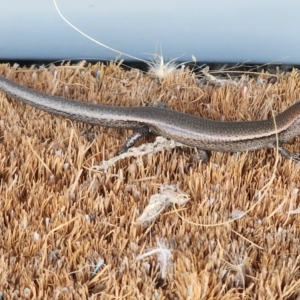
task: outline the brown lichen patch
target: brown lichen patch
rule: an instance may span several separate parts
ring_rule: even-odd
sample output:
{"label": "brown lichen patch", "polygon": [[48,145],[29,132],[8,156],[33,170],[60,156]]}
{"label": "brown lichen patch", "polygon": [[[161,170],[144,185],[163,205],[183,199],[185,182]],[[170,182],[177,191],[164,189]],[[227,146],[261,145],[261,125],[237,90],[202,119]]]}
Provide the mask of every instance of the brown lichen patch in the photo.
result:
{"label": "brown lichen patch", "polygon": [[[212,299],[295,299],[300,296],[299,196],[300,178],[298,165],[279,156],[276,161],[276,151],[271,149],[245,153],[213,153],[209,163],[204,165],[189,163],[194,149],[180,148],[119,160],[104,173],[92,167],[114,156],[131,132],[107,128],[97,128],[56,117],[20,103],[0,93],[0,244],[0,291],[5,299],[21,298],[26,299]],[[262,73],[218,85],[202,84],[186,70],[181,70],[160,81],[137,70],[126,71],[111,63],[91,65],[67,65],[38,69],[17,69],[4,64],[0,65],[0,73],[21,84],[48,93],[101,104],[130,106],[165,101],[170,108],[212,119],[225,120],[240,120],[263,119],[278,113],[296,101],[300,95],[300,83],[298,70],[285,74],[276,74],[277,81],[269,83],[269,74]],[[161,211],[148,227],[136,224],[153,194],[158,194],[161,185],[175,185],[191,198],[183,206],[176,204]],[[165,246],[171,253],[171,259],[165,260],[163,256],[144,254],[159,253]],[[287,146],[293,153],[299,150],[300,142],[298,137]]]}

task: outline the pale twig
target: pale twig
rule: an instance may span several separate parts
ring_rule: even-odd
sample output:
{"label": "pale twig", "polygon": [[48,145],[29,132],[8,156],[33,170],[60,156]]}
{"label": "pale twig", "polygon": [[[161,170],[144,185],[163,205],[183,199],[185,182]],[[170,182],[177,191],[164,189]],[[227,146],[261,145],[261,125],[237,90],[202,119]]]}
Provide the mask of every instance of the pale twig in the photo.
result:
{"label": "pale twig", "polygon": [[108,169],[112,166],[114,166],[117,161],[122,160],[126,158],[142,156],[148,154],[152,154],[163,151],[165,149],[170,150],[176,147],[180,147],[184,145],[182,143],[176,142],[172,140],[168,140],[165,138],[158,136],[160,137],[157,137],[154,143],[149,143],[143,144],[138,147],[134,147],[130,148],[127,152],[116,156],[107,161],[103,161],[98,165],[91,166],[93,170],[94,169],[98,171],[102,171],[107,172]]}

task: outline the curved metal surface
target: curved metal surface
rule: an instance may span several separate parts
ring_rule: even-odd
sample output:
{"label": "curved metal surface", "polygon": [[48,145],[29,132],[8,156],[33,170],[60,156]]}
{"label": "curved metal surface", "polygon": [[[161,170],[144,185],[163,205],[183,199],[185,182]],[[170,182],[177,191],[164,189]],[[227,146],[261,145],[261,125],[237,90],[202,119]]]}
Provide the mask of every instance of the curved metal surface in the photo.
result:
{"label": "curved metal surface", "polygon": [[[279,62],[285,64],[300,64],[300,41],[298,37],[298,31],[300,27],[300,2],[295,0],[284,3],[270,0],[249,2],[237,0],[219,1],[192,0],[187,2],[183,0],[174,1],[170,0],[161,1],[115,0],[106,1],[96,0],[83,1],[79,0],[57,0],[57,4],[65,17],[78,28],[95,39],[111,47],[140,58],[149,60],[153,57],[148,53],[162,52],[166,59],[171,59],[177,57],[181,60],[191,60],[191,55],[195,56],[198,61],[219,62],[243,62],[254,63]],[[100,60],[115,59],[119,54],[95,44],[81,35],[64,22],[56,11],[52,0],[29,0],[25,1],[11,0],[1,5],[0,16],[0,60],[47,60],[70,59],[91,59]],[[128,59],[125,55],[121,58]]]}

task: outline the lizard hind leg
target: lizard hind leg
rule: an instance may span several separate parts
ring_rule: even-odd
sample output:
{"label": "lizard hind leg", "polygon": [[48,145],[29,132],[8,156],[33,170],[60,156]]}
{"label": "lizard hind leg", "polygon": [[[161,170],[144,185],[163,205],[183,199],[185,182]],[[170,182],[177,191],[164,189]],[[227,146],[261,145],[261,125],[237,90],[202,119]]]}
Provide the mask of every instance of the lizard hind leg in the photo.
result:
{"label": "lizard hind leg", "polygon": [[126,141],[120,150],[119,149],[118,155],[122,154],[127,152],[129,148],[133,146],[138,140],[146,136],[151,134],[151,133],[148,126],[146,125],[144,125],[136,130]]}
{"label": "lizard hind leg", "polygon": [[296,154],[292,153],[282,145],[279,145],[278,150],[281,154],[283,156],[289,159],[292,159],[294,162],[299,163],[300,161],[300,156]]}
{"label": "lizard hind leg", "polygon": [[[146,125],[144,125],[137,129],[126,141],[118,153],[118,155],[122,154],[127,152],[129,148],[133,146],[138,140],[148,135],[152,134],[148,126]],[[166,103],[162,102],[157,103],[155,104],[148,102],[146,102],[146,106],[150,106],[166,109]]]}

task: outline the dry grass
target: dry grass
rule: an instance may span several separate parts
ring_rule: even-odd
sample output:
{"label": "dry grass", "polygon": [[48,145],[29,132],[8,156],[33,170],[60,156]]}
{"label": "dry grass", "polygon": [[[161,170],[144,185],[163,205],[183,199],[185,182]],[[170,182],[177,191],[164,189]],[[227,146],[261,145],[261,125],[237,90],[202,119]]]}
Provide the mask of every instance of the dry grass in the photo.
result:
{"label": "dry grass", "polygon": [[[0,290],[4,299],[240,299],[300,299],[300,236],[299,199],[300,166],[279,156],[275,165],[276,150],[267,150],[235,154],[214,153],[207,165],[191,164],[192,148],[176,149],[119,160],[104,173],[91,167],[114,156],[130,132],[106,128],[97,128],[56,117],[24,105],[0,93],[0,129],[1,227]],[[300,98],[300,79],[297,71],[287,74],[277,74],[277,83],[267,84],[268,75],[263,73],[251,78],[246,75],[234,84],[199,85],[194,76],[183,70],[177,71],[162,82],[136,70],[125,72],[115,64],[50,67],[46,69],[16,69],[3,64],[0,68],[0,73],[22,84],[51,94],[112,105],[141,105],[145,102],[165,101],[170,108],[213,119],[236,120],[263,119],[283,110]],[[176,186],[191,198],[184,205],[176,204],[160,212],[147,228],[137,223],[152,195],[157,194],[163,184]],[[296,139],[288,147],[295,153],[300,147],[300,139]],[[243,218],[230,222],[232,218],[254,206]]]}

